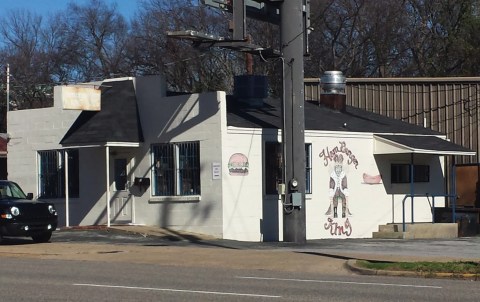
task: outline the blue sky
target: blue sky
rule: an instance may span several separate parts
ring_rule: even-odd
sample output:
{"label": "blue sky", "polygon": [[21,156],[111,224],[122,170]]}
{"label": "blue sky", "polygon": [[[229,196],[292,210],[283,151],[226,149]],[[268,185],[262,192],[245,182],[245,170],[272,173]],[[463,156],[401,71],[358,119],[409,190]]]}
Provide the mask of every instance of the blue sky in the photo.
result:
{"label": "blue sky", "polygon": [[[13,9],[25,9],[34,12],[43,16],[46,16],[54,12],[65,9],[70,2],[75,2],[80,4],[90,2],[87,0],[0,0],[0,17],[3,17],[6,12]],[[134,13],[137,9],[137,5],[139,4],[140,0],[103,0],[107,3],[117,3],[117,7],[120,13],[124,15],[128,19],[134,15]]]}

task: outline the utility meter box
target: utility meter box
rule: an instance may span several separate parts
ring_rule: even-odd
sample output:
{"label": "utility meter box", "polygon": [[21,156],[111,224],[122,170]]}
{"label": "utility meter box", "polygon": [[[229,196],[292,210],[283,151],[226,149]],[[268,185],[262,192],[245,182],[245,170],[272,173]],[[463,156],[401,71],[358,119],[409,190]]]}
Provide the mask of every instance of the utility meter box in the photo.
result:
{"label": "utility meter box", "polygon": [[296,192],[292,193],[291,194],[291,198],[292,206],[296,207],[300,207],[302,204],[302,193]]}

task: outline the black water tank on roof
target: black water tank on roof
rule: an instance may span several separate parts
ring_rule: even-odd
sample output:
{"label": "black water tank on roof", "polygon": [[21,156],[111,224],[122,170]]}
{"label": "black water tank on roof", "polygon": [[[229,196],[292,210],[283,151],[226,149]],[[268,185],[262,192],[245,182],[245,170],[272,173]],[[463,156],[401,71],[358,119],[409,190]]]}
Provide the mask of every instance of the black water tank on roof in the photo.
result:
{"label": "black water tank on roof", "polygon": [[239,76],[235,76],[234,81],[234,96],[241,102],[249,104],[253,106],[260,106],[263,104],[263,100],[268,96],[268,84],[266,76],[256,75],[243,75]]}

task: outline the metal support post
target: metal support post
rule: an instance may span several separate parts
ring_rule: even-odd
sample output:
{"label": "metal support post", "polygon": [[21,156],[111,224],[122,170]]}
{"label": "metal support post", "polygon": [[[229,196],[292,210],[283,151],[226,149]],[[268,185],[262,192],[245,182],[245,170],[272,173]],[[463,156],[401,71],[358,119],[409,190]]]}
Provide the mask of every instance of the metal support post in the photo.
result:
{"label": "metal support post", "polygon": [[237,0],[233,1],[233,40],[244,40],[246,37],[246,14],[245,1],[243,0]]}

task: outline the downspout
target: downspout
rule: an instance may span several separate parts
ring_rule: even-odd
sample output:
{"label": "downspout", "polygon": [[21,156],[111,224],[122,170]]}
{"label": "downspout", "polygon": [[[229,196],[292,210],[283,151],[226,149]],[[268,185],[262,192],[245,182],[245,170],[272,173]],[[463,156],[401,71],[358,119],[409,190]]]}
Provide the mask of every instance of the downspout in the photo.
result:
{"label": "downspout", "polygon": [[106,200],[107,220],[107,227],[109,227],[111,226],[110,221],[110,188],[109,183],[110,185],[109,172],[109,148],[110,147],[106,146]]}

